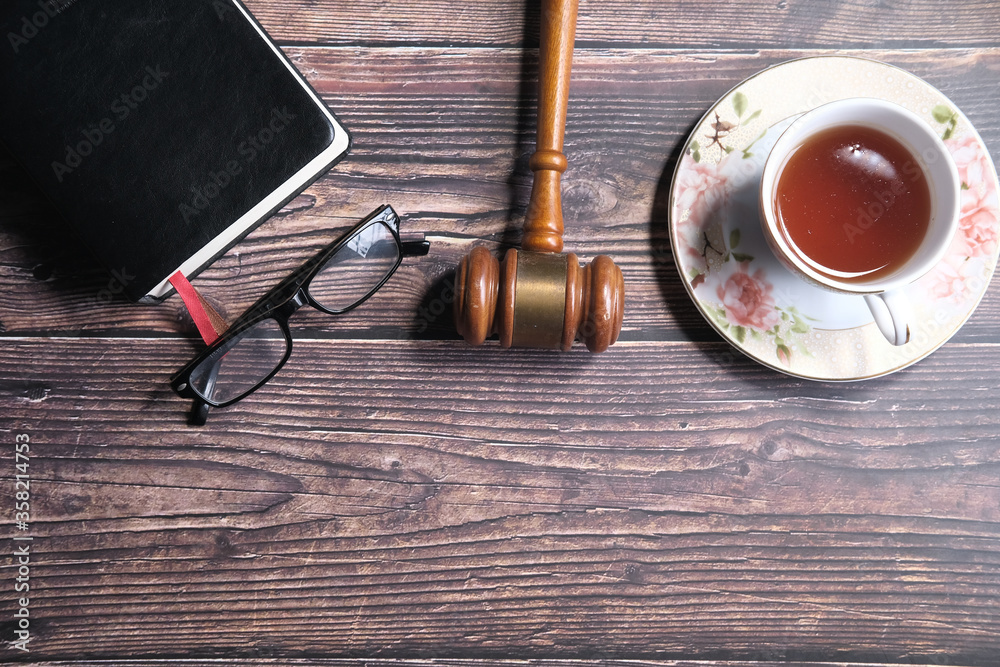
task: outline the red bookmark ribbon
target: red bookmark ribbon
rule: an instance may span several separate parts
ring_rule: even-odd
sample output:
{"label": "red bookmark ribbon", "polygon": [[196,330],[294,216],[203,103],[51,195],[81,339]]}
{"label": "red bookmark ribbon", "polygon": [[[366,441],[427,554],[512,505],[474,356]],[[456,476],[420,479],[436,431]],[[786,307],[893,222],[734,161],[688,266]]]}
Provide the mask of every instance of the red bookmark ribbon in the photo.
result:
{"label": "red bookmark ribbon", "polygon": [[178,271],[168,279],[183,301],[205,343],[211,345],[225,332],[228,327],[223,319],[181,272]]}

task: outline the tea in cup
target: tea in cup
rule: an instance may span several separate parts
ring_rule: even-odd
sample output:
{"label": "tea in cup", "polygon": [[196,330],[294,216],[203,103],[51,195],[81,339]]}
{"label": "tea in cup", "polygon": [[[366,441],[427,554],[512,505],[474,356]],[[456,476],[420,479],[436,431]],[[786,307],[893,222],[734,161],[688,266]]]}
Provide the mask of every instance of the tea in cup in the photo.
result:
{"label": "tea in cup", "polygon": [[910,305],[902,289],[930,271],[943,257],[957,230],[960,210],[960,181],[954,162],[940,138],[927,123],[905,108],[879,99],[851,98],[823,105],[798,117],[780,136],[766,159],[761,182],[760,205],[763,234],[778,259],[797,276],[824,289],[863,296],[881,333],[893,345],[903,345],[910,339]]}

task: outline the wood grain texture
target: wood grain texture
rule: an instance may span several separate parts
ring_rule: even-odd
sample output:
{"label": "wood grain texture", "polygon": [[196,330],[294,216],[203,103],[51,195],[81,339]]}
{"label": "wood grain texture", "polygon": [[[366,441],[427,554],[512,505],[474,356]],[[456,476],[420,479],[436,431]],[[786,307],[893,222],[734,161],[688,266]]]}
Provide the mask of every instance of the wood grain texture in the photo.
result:
{"label": "wood grain texture", "polygon": [[[253,398],[214,414],[204,430],[184,426],[185,402],[170,396],[164,379],[188,356],[184,341],[83,339],[60,344],[12,340],[0,364],[8,441],[16,431],[32,434],[34,507],[33,609],[38,629],[36,657],[327,655],[531,657],[738,658],[991,664],[1000,634],[1000,448],[1000,402],[994,383],[1000,346],[951,344],[912,369],[863,385],[817,384],[787,378],[731,355],[723,344],[622,343],[605,355],[467,349],[448,342],[301,341],[287,369]],[[567,382],[589,390],[565,393]]]}
{"label": "wood grain texture", "polygon": [[[994,0],[970,0],[946,4],[929,0],[903,0],[891,3],[874,0],[742,0],[738,2],[716,2],[640,0],[627,3],[581,0],[578,39],[581,46],[614,46],[710,49],[805,48],[923,48],[941,46],[996,46],[1000,22],[1000,8]],[[538,3],[505,2],[500,0],[446,2],[423,0],[401,3],[379,0],[353,4],[347,12],[337,0],[300,0],[278,3],[267,0],[250,0],[246,3],[273,37],[283,42],[319,44],[404,45],[411,44],[515,46],[538,45]]]}
{"label": "wood grain texture", "polygon": [[[232,319],[300,263],[378,205],[389,202],[403,215],[403,232],[423,233],[433,243],[429,257],[408,261],[380,295],[351,316],[335,318],[303,312],[299,326],[352,337],[455,338],[447,300],[458,260],[479,240],[499,251],[518,242],[532,181],[527,162],[534,147],[534,76],[519,50],[467,49],[289,49],[289,54],[356,136],[350,157],[195,281],[222,314]],[[704,111],[737,82],[767,66],[808,54],[798,51],[705,55],[656,50],[576,51],[566,144],[571,167],[564,176],[565,247],[585,260],[608,253],[623,270],[628,288],[622,340],[717,340],[716,335],[693,306],[676,272],[665,224],[669,185],[683,140]],[[10,334],[41,332],[104,334],[117,331],[197,335],[175,297],[161,307],[133,306],[106,293],[108,277],[78,254],[76,244],[60,242],[55,223],[44,218],[44,207],[9,160],[0,179],[0,325]],[[995,112],[995,92],[1000,82],[1000,48],[979,50],[875,51],[858,53],[906,68],[944,91],[974,123],[996,160],[1000,153],[1000,119]],[[1000,314],[1000,293],[991,290],[958,341],[995,341],[993,322]]]}
{"label": "wood grain texture", "polygon": [[[187,403],[170,392],[167,379],[201,347],[176,298],[154,308],[116,301],[101,270],[80,254],[10,158],[0,154],[0,442],[31,436],[31,653],[13,651],[13,561],[0,558],[0,661],[39,665],[425,667],[825,667],[908,665],[995,667],[1000,649],[1000,296],[995,286],[958,336],[928,358],[892,376],[856,384],[813,383],[784,376],[745,359],[713,332],[690,302],[674,267],[666,229],[667,190],[684,139],[711,104],[743,78],[783,60],[817,54],[853,54],[890,62],[918,75],[946,93],[977,127],[996,161],[1000,154],[996,92],[1000,83],[1000,5],[994,0],[945,4],[923,0],[581,1],[565,146],[570,166],[564,178],[565,247],[585,261],[606,252],[621,266],[628,284],[623,338],[604,355],[469,347],[457,340],[450,319],[451,271],[475,241],[498,252],[518,242],[532,177],[527,162],[535,144],[538,3],[248,0],[248,5],[355,136],[351,156],[194,281],[226,317],[233,318],[268,288],[377,205],[391,202],[403,216],[403,233],[423,234],[433,243],[429,256],[407,260],[392,281],[361,309],[339,318],[304,311],[294,319],[295,349],[287,367],[262,390],[196,428],[186,426]],[[12,466],[0,474],[0,527],[12,534]]]}
{"label": "wood grain texture", "polygon": [[[593,659],[587,660],[518,660],[486,659],[339,659],[307,658],[287,659],[251,658],[236,660],[217,659],[207,660],[129,660],[117,661],[116,665],[122,667],[228,667],[233,664],[242,667],[787,667],[788,662],[758,661],[728,661],[670,660],[654,661]],[[107,662],[83,660],[70,662],[58,661],[48,661],[36,663],[37,667],[107,667]],[[810,662],[795,662],[797,667],[888,667],[882,663]],[[909,663],[913,667],[931,667],[930,663],[920,665]]]}
{"label": "wood grain texture", "polygon": [[[205,660],[130,660],[116,661],[116,665],[122,667],[228,667],[233,664],[242,667],[787,667],[789,663],[768,661],[739,661],[661,660],[657,661],[594,659],[556,660],[450,659],[399,659],[381,658],[350,659],[300,658],[290,659],[251,658],[236,660],[217,659]],[[887,667],[885,663],[805,662],[797,661],[795,667]],[[83,660],[70,662],[58,661],[48,661],[36,663],[37,667],[107,667],[107,662]],[[931,667],[930,663],[923,664],[909,663],[911,667]]]}

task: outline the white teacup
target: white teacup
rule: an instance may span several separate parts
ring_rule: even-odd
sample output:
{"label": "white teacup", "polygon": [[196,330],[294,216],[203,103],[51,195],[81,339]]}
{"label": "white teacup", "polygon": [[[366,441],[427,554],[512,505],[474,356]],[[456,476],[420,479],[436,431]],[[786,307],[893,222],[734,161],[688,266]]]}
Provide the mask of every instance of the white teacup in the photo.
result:
{"label": "white teacup", "polygon": [[[960,181],[955,164],[941,139],[928,124],[911,112],[897,105],[879,99],[851,98],[826,104],[804,114],[795,120],[778,139],[765,161],[760,190],[760,217],[765,238],[778,259],[793,273],[810,283],[835,292],[863,296],[881,333],[894,345],[904,345],[910,338],[911,307],[903,288],[922,277],[941,261],[957,230],[960,211]],[[841,280],[814,268],[815,262],[803,256],[786,237],[779,224],[776,201],[776,191],[781,173],[793,152],[809,138],[826,129],[860,124],[884,132],[899,141],[910,153],[912,160],[907,167],[920,166],[929,188],[931,212],[926,234],[912,256],[893,272],[870,280]]]}

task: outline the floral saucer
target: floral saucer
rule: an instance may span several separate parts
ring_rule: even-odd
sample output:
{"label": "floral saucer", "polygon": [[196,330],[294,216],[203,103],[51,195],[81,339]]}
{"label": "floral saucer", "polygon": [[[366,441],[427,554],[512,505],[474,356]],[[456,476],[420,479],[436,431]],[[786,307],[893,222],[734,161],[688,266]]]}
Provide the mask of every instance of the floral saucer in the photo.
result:
{"label": "floral saucer", "polygon": [[[871,378],[897,371],[925,357],[946,342],[972,314],[986,290],[1000,254],[1000,183],[986,147],[966,117],[940,92],[913,75],[888,64],[852,57],[822,56],[791,61],[766,69],[736,86],[707,113],[688,140],[671,186],[670,229],[672,246],[679,273],[696,306],[719,333],[748,356],[776,370],[805,379],[843,381]],[[872,97],[888,100],[915,112],[938,132],[954,158],[963,184],[960,228],[946,256],[934,270],[906,289],[915,314],[910,343],[893,347],[883,338],[862,298],[828,292],[803,282],[784,268],[769,250],[760,228],[757,195],[764,160],[776,139],[795,117],[826,102],[851,97]]]}

